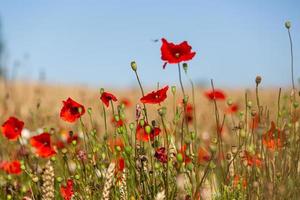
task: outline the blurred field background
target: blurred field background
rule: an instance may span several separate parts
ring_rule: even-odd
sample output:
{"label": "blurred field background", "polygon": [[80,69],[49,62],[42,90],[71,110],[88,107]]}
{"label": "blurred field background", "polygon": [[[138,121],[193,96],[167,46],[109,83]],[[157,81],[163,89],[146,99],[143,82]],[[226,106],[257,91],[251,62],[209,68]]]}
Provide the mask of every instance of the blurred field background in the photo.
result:
{"label": "blurred field background", "polygon": [[[31,129],[46,128],[50,129],[55,127],[68,128],[68,124],[63,122],[59,117],[59,113],[62,105],[62,101],[66,99],[70,96],[87,107],[92,108],[95,126],[100,132],[104,130],[102,107],[100,97],[99,88],[88,87],[84,86],[62,85],[50,85],[46,83],[36,82],[24,82],[20,81],[10,82],[6,82],[1,80],[1,100],[0,119],[3,120],[12,115],[20,117],[29,124]],[[195,109],[199,133],[214,131],[215,125],[213,104],[207,98],[203,93],[211,88],[195,87]],[[127,101],[126,112],[128,122],[134,122],[136,105],[140,103],[141,94],[138,88],[119,89],[115,88],[105,88],[105,90],[113,92],[118,97],[117,106]],[[255,81],[253,81],[253,88],[245,89],[222,88],[226,95],[227,99],[238,105],[238,111],[245,110],[245,94],[247,91],[248,100],[252,101],[255,107]],[[277,108],[278,88],[262,87],[259,94],[262,106],[266,107],[270,114],[271,119],[275,120],[277,112]],[[171,113],[174,111],[174,106],[180,106],[181,94],[179,90],[179,86],[177,86],[177,92],[175,95],[175,101],[171,91],[168,92],[168,97],[165,104]],[[226,101],[218,102],[221,114],[226,113],[228,106]],[[156,110],[160,106],[148,106],[150,116],[159,117]],[[283,88],[282,94],[283,99],[288,99],[289,95],[284,90],[288,88]],[[156,87],[146,89],[147,93],[156,89]],[[189,95],[191,96],[192,91],[188,90]],[[174,115],[170,113],[169,117],[172,118]],[[215,88],[221,88],[217,86]]]}

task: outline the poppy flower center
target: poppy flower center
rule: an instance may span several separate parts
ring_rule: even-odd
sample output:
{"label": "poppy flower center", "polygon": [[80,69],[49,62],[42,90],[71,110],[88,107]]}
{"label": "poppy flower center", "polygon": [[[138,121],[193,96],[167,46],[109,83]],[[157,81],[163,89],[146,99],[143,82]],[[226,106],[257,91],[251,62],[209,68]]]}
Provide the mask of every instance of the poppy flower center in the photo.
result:
{"label": "poppy flower center", "polygon": [[80,110],[76,107],[71,107],[70,111],[71,111],[72,114],[77,114],[79,111]]}
{"label": "poppy flower center", "polygon": [[175,52],[175,57],[179,58],[180,57],[180,53],[178,51],[176,54]]}

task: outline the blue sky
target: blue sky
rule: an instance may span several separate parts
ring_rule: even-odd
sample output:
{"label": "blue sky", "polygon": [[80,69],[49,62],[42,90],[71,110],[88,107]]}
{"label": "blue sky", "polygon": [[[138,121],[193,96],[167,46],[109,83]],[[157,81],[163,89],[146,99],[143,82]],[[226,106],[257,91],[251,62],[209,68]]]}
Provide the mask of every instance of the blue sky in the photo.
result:
{"label": "blue sky", "polygon": [[177,66],[168,65],[166,70],[162,70],[162,62],[160,58],[160,42],[155,43],[150,40],[164,37],[177,43],[186,40],[191,44],[197,55],[189,64],[189,75],[197,82],[209,81],[212,77],[217,85],[231,87],[250,86],[254,84],[255,75],[259,74],[263,76],[264,86],[286,86],[290,84],[289,53],[288,35],[284,25],[285,20],[292,20],[292,34],[294,42],[295,70],[295,77],[300,77],[299,63],[300,47],[300,1],[294,0],[253,0],[249,1],[229,0],[224,1],[178,0],[111,0],[107,1],[87,0],[26,0],[22,1],[12,0],[0,0],[0,15],[2,19],[3,31],[8,57],[8,64],[10,68],[16,60],[21,60],[21,65],[17,72],[17,77],[21,79],[37,79],[41,70],[46,72],[47,81],[52,83],[83,84],[99,87],[104,86],[122,87],[136,85],[134,74],[130,69],[130,61],[135,60],[138,64],[138,68],[143,84],[150,86],[155,86],[157,82],[170,85],[178,83]]}

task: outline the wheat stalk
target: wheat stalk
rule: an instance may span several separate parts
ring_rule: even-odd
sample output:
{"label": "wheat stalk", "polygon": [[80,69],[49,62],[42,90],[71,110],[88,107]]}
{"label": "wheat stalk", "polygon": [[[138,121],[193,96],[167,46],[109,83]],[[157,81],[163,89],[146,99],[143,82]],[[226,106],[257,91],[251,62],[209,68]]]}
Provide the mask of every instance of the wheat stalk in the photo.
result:
{"label": "wheat stalk", "polygon": [[125,200],[129,199],[127,197],[127,192],[126,177],[126,172],[124,169],[124,172],[123,172],[121,181],[120,186],[120,200]]}
{"label": "wheat stalk", "polygon": [[42,179],[43,183],[41,188],[42,194],[42,200],[54,200],[54,170],[52,165],[50,161],[48,161],[45,166],[44,171],[42,175]]}
{"label": "wheat stalk", "polygon": [[109,200],[110,191],[113,181],[114,172],[115,168],[115,163],[110,163],[110,164],[107,170],[106,174],[106,178],[104,186],[102,199],[105,200]]}

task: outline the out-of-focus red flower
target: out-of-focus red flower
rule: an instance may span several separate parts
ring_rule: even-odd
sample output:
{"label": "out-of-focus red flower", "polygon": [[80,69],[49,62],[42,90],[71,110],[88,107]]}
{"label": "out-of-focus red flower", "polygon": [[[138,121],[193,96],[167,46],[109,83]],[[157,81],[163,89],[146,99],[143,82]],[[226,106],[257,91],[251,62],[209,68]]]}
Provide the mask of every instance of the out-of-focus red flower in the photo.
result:
{"label": "out-of-focus red flower", "polygon": [[70,131],[68,134],[67,141],[68,144],[72,143],[74,141],[78,142],[79,141],[79,137],[78,134],[74,134],[73,132],[72,135]]}
{"label": "out-of-focus red flower", "polygon": [[155,137],[159,135],[161,131],[160,128],[156,127],[152,127],[150,133],[147,133],[145,129],[147,125],[148,126],[149,126],[146,122],[143,127],[142,125],[141,127],[140,123],[139,123],[136,129],[136,139],[139,141],[148,142],[149,140],[153,141]]}
{"label": "out-of-focus red flower", "polygon": [[262,165],[262,160],[256,155],[251,155],[249,152],[245,151],[244,150],[244,155],[243,159],[247,161],[248,166],[261,167]]}
{"label": "out-of-focus red flower", "polygon": [[7,121],[4,122],[1,128],[2,128],[2,132],[5,137],[10,140],[17,140],[21,134],[22,130],[24,126],[24,122],[19,120],[18,119],[14,117],[10,117]]}
{"label": "out-of-focus red flower", "polygon": [[123,171],[125,168],[125,162],[124,158],[120,157],[119,157],[117,161],[116,170],[116,172],[123,172]]}
{"label": "out-of-focus red flower", "polygon": [[233,104],[231,105],[226,109],[225,113],[229,114],[233,114],[237,112],[239,108],[237,104]]}
{"label": "out-of-focus red flower", "polygon": [[122,98],[121,103],[122,105],[123,103],[125,107],[131,107],[132,106],[132,102],[127,98]]}
{"label": "out-of-focus red flower", "polygon": [[33,136],[30,140],[30,144],[36,149],[36,153],[41,157],[46,158],[50,157],[56,154],[55,150],[53,149],[51,145],[50,134],[48,133],[42,133],[42,134],[35,136]]}
{"label": "out-of-focus red flower", "polygon": [[211,159],[211,155],[209,151],[202,147],[201,146],[198,150],[198,163],[203,164],[207,162]]}
{"label": "out-of-focus red flower", "polygon": [[122,119],[118,119],[118,121],[116,121],[115,117],[112,117],[111,120],[112,124],[116,127],[121,127],[125,124],[124,123]]}
{"label": "out-of-focus red flower", "polygon": [[167,163],[168,159],[167,155],[167,151],[166,151],[165,147],[161,147],[157,149],[154,156],[156,158],[162,163]]}
{"label": "out-of-focus red flower", "polygon": [[185,163],[186,164],[190,163],[192,161],[190,157],[186,155],[186,151],[187,147],[185,143],[178,152],[179,153],[181,153],[183,158],[183,160]]}
{"label": "out-of-focus red flower", "polygon": [[107,106],[105,107],[109,107],[110,100],[111,101],[117,101],[117,98],[112,94],[107,92],[103,92],[100,98],[102,102]]}
{"label": "out-of-focus red flower", "polygon": [[4,161],[0,163],[0,169],[1,169],[7,173],[8,174],[13,174],[17,175],[21,174],[22,170],[21,172],[21,166],[20,161],[16,160],[9,162],[8,161]]}
{"label": "out-of-focus red flower", "polygon": [[116,149],[117,148],[119,148],[120,151],[123,151],[125,144],[124,146],[124,142],[122,138],[118,137],[114,138],[110,138],[108,141],[108,144],[110,148],[110,149],[113,153]]}
{"label": "out-of-focus red flower", "polygon": [[272,120],[270,129],[263,135],[263,143],[269,150],[273,150],[282,148],[284,139],[284,135],[282,131],[276,127],[275,123]]}
{"label": "out-of-focus red flower", "polygon": [[255,114],[255,117],[254,115],[249,123],[249,127],[250,126],[252,130],[253,128],[253,130],[258,128],[259,124],[259,115],[257,114]]}
{"label": "out-of-focus red flower", "polygon": [[185,41],[179,44],[170,43],[164,38],[162,38],[161,55],[161,59],[165,62],[163,66],[163,68],[165,68],[167,63],[172,64],[180,63],[181,62],[190,60],[195,56],[196,52],[192,52],[192,47]]}
{"label": "out-of-focus red flower", "polygon": [[222,90],[216,89],[208,91],[207,91],[203,94],[210,100],[225,100],[226,98],[225,94]]}
{"label": "out-of-focus red flower", "polygon": [[63,149],[65,147],[65,143],[61,140],[59,140],[55,142],[55,145],[57,149]]}
{"label": "out-of-focus red flower", "polygon": [[164,101],[167,97],[167,91],[169,87],[167,86],[165,86],[165,87],[161,89],[156,91],[151,91],[153,92],[149,93],[140,99],[141,102],[147,104],[158,104]]}
{"label": "out-of-focus red flower", "polygon": [[245,190],[246,186],[247,188],[247,181],[245,177],[240,177],[239,175],[235,175],[233,179],[233,186],[236,187],[237,187],[240,182]]}
{"label": "out-of-focus red flower", "polygon": [[186,118],[189,123],[191,123],[193,120],[194,114],[193,116],[194,112],[193,114],[194,110],[194,108],[192,104],[188,103],[186,107]]}
{"label": "out-of-focus red flower", "polygon": [[63,101],[63,106],[60,113],[60,116],[64,121],[69,122],[74,122],[79,118],[85,113],[85,109],[84,106],[76,102],[70,98],[69,98],[65,101]]}
{"label": "out-of-focus red flower", "polygon": [[64,200],[71,200],[74,194],[73,185],[73,180],[69,179],[68,181],[67,179],[67,183],[66,186],[61,185],[60,189],[60,193]]}

